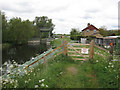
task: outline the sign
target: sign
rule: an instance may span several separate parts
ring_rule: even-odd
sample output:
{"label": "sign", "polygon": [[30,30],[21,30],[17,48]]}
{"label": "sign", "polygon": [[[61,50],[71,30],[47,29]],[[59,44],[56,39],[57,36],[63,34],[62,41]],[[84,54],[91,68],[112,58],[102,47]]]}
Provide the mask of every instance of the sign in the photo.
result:
{"label": "sign", "polygon": [[88,49],[86,48],[82,48],[81,51],[82,54],[88,54]]}
{"label": "sign", "polygon": [[86,43],[86,38],[81,38],[81,43],[84,44]]}

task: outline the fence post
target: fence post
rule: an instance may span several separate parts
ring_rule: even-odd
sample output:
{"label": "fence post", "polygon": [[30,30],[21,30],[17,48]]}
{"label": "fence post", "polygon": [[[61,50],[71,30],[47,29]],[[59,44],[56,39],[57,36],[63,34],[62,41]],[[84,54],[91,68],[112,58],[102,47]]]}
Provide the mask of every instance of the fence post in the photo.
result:
{"label": "fence post", "polygon": [[65,40],[64,43],[64,55],[67,55],[67,45],[65,44],[67,44]]}
{"label": "fence post", "polygon": [[94,53],[94,41],[93,39],[90,43],[90,47],[89,58],[92,59],[93,59]]}

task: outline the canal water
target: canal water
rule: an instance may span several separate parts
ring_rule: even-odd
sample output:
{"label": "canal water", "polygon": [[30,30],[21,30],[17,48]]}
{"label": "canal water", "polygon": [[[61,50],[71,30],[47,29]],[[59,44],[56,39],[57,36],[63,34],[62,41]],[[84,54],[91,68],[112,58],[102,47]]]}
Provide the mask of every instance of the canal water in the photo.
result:
{"label": "canal water", "polygon": [[30,60],[31,58],[36,56],[44,52],[45,51],[47,51],[51,46],[50,45],[46,45],[46,43],[41,43],[43,44],[32,45],[28,45],[14,46],[3,49],[2,50],[2,64],[4,64],[7,60],[7,62],[10,61],[14,60],[15,61],[19,64],[21,64],[25,63],[25,62]]}

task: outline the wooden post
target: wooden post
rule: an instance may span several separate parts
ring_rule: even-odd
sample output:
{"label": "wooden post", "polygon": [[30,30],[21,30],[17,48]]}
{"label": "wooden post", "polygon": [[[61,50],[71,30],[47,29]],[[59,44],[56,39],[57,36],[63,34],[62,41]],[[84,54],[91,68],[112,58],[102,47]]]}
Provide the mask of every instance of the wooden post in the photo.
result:
{"label": "wooden post", "polygon": [[28,72],[28,65],[26,68],[27,74]]}
{"label": "wooden post", "polygon": [[65,40],[64,43],[64,55],[67,55],[67,45],[65,44],[67,44]]}
{"label": "wooden post", "polygon": [[90,43],[90,47],[89,58],[92,59],[93,59],[94,53],[94,41],[93,39]]}

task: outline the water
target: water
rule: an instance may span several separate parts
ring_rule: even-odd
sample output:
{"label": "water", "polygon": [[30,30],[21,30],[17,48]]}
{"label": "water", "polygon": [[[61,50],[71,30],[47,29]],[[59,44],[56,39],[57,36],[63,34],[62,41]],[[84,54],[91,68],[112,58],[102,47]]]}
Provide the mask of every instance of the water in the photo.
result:
{"label": "water", "polygon": [[50,45],[47,45],[44,43],[37,45],[27,45],[15,46],[3,49],[2,50],[2,64],[4,64],[7,60],[7,63],[10,59],[10,61],[14,60],[15,61],[19,64],[22,64],[29,60],[33,57],[37,56],[39,54],[43,53],[43,52],[48,50],[50,47]]}

